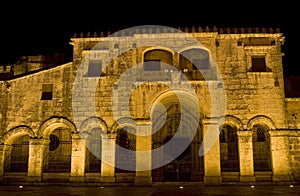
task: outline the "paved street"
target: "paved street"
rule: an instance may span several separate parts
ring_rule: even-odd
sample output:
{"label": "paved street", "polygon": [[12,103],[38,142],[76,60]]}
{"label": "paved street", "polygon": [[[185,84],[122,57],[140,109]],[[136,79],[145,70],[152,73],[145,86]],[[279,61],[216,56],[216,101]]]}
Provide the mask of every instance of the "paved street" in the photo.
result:
{"label": "paved street", "polygon": [[96,195],[123,196],[127,195],[134,196],[165,196],[169,195],[174,196],[219,195],[225,196],[244,195],[250,196],[253,195],[257,196],[258,195],[270,196],[277,195],[285,196],[294,195],[300,195],[300,185],[292,185],[294,186],[286,185],[277,186],[273,185],[261,185],[252,187],[250,186],[220,186],[216,187],[208,186],[190,186],[186,187],[182,186],[164,186],[142,187],[98,187],[94,186],[90,187],[85,187],[57,186],[19,186],[16,185],[12,186],[0,186],[0,195],[3,196],[18,196],[16,195],[24,196],[28,195],[33,196],[98,196]]}

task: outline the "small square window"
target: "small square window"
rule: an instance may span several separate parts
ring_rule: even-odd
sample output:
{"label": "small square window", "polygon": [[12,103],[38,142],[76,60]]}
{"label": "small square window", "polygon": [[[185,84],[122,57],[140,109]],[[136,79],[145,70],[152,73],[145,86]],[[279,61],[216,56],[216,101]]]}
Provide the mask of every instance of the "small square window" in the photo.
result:
{"label": "small square window", "polygon": [[144,70],[147,71],[160,71],[161,69],[161,65],[160,60],[147,60],[149,61],[145,61],[144,64]]}
{"label": "small square window", "polygon": [[86,74],[90,77],[100,77],[102,70],[102,61],[98,60],[90,60],[88,66],[88,74]]}
{"label": "small square window", "polygon": [[265,57],[263,56],[253,56],[252,59],[252,66],[251,71],[254,72],[265,72],[267,71]]}
{"label": "small square window", "polygon": [[52,100],[53,96],[53,84],[43,84],[42,87],[42,93],[41,100]]}

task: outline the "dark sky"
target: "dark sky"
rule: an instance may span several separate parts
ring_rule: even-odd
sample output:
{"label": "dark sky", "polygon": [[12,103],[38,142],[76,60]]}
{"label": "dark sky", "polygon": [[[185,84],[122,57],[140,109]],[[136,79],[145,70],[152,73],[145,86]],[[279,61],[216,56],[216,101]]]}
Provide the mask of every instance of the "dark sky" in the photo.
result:
{"label": "dark sky", "polygon": [[217,1],[184,1],[180,2],[174,1],[169,2],[163,1],[142,1],[138,2],[112,1],[107,0],[105,1],[73,1],[69,2],[61,1],[42,1],[38,4],[25,1],[18,3],[12,1],[5,5],[1,5],[0,10],[0,34],[1,38],[0,51],[0,64],[16,63],[22,55],[31,55],[61,53],[65,53],[67,60],[71,58],[72,48],[69,42],[74,33],[101,31],[107,32],[108,31],[113,32],[127,28],[142,25],[161,25],[175,28],[188,26],[203,27],[207,26],[212,27],[265,27],[280,28],[286,38],[283,48],[284,55],[284,69],[286,75],[300,75],[300,69],[297,69],[298,65],[296,59],[297,55],[294,49],[299,43],[299,39],[296,39],[298,24],[296,15],[298,6],[294,4],[290,3],[272,1],[268,2],[264,1],[236,1],[240,3],[231,3],[227,1],[215,2]]}

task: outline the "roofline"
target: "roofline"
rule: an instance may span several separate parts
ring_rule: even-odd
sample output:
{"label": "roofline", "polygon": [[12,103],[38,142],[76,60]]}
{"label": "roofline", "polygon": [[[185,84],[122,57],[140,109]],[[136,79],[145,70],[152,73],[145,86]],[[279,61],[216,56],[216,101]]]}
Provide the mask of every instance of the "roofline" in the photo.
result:
{"label": "roofline", "polygon": [[153,28],[148,27],[146,28],[142,26],[141,27],[137,27],[132,29],[117,31],[113,34],[109,31],[108,30],[105,34],[102,30],[99,34],[99,32],[95,32],[91,33],[91,32],[84,33],[82,32],[78,34],[76,32],[71,39],[76,38],[97,38],[113,36],[113,37],[124,36],[131,36],[135,34],[150,34],[171,33],[207,33],[230,34],[255,34],[259,33],[268,34],[276,34],[281,33],[280,28],[264,27],[238,27],[216,28],[218,27],[214,26],[211,28],[207,26],[204,29],[200,26],[196,28],[197,27],[179,27],[176,29],[167,27],[153,26]]}
{"label": "roofline", "polygon": [[46,68],[42,69],[34,70],[36,71],[27,72],[23,74],[16,75],[6,80],[0,80],[1,81],[12,81],[25,78],[26,77],[32,76],[43,73],[44,72],[46,72],[50,70],[60,69],[63,66],[68,66],[73,64],[73,62],[69,62],[64,64],[63,64],[55,66],[55,67]]}

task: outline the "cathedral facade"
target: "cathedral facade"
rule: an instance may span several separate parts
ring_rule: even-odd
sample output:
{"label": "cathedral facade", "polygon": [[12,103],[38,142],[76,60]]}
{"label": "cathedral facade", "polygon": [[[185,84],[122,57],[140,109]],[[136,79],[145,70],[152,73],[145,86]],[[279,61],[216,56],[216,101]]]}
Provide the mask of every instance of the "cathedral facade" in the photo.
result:
{"label": "cathedral facade", "polygon": [[143,26],[126,29],[106,36],[101,33],[75,35],[69,40],[73,48],[73,58],[72,62],[36,70],[13,76],[0,81],[0,183],[29,182],[43,183],[70,182],[112,184],[124,183],[136,185],[150,185],[157,182],[199,182],[210,185],[231,183],[266,182],[295,182],[300,180],[300,97],[285,97],[282,52],[285,36],[278,29],[256,28],[196,28],[176,29],[158,26]]}

